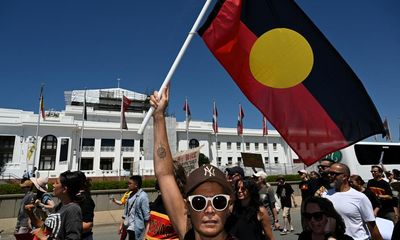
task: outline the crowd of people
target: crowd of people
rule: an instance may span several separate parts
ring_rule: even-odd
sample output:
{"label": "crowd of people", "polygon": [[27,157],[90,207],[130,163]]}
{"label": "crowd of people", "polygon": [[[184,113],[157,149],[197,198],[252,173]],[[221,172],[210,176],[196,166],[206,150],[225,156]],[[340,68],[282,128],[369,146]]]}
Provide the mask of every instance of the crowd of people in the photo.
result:
{"label": "crowd of people", "polygon": [[[155,109],[153,114],[154,132],[154,168],[157,181],[156,188],[159,193],[155,201],[150,202],[147,194],[142,188],[142,177],[137,175],[129,177],[128,190],[120,201],[111,198],[112,202],[124,207],[123,213],[118,231],[121,239],[211,239],[219,240],[242,239],[274,239],[273,230],[279,230],[282,236],[294,232],[290,209],[297,206],[292,185],[286,182],[284,176],[278,176],[276,180],[276,190],[266,182],[267,174],[263,171],[256,172],[250,176],[245,176],[243,169],[238,166],[227,168],[225,173],[213,165],[205,164],[187,174],[182,167],[173,161],[166,130],[165,113],[169,99],[169,87],[160,97],[156,91],[150,98],[150,103]],[[301,229],[295,229],[300,232],[298,240],[322,240],[375,239],[400,239],[400,227],[397,192],[400,185],[395,183],[399,178],[399,171],[388,172],[383,166],[372,166],[371,170],[372,178],[367,183],[358,175],[353,175],[345,164],[337,163],[324,159],[318,166],[318,170],[308,173],[305,169],[298,172],[301,178],[299,186],[301,193]],[[47,186],[48,179],[27,174],[20,185],[25,194],[21,202],[15,232],[16,239],[93,239],[93,222],[95,205],[90,193],[90,181],[81,171],[67,171],[62,173],[54,183],[53,195],[49,194]],[[392,233],[381,232],[377,219],[383,219],[395,225]],[[278,211],[281,211],[283,222],[279,222]],[[53,196],[59,199],[54,201]]]}

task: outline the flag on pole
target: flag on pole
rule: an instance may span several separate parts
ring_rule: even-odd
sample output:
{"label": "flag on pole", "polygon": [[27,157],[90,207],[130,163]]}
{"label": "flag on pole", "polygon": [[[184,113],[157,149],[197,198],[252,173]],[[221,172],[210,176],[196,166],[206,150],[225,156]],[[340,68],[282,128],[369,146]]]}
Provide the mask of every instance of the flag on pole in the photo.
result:
{"label": "flag on pole", "polygon": [[188,104],[188,100],[186,98],[183,108],[184,112],[185,110],[186,126],[186,130],[187,132],[189,128],[189,124],[191,120],[191,114],[190,109]]}
{"label": "flag on pole", "polygon": [[41,115],[43,119],[44,120],[45,120],[45,116],[44,101],[44,93],[43,95],[44,90],[44,86],[42,84],[41,88],[40,97],[40,109]]}
{"label": "flag on pole", "polygon": [[239,112],[238,117],[237,128],[237,132],[239,136],[240,134],[240,137],[243,133],[243,122],[244,114],[241,104],[239,104]]}
{"label": "flag on pole", "polygon": [[122,99],[121,110],[121,129],[125,129],[128,130],[128,128],[126,120],[125,113],[127,109],[130,105],[132,102],[133,101],[123,95]]}
{"label": "flag on pole", "polygon": [[263,116],[262,126],[263,132],[263,136],[267,136],[268,134],[267,123],[267,119]]}
{"label": "flag on pole", "polygon": [[310,165],[329,153],[345,147],[370,136],[384,132],[382,121],[373,103],[361,82],[350,67],[319,30],[293,0],[218,0],[208,19],[199,30],[199,34],[212,53],[223,66],[249,100],[263,113],[305,164]]}
{"label": "flag on pole", "polygon": [[86,97],[86,89],[84,93],[83,108],[83,120],[86,121],[87,119],[87,112]]}
{"label": "flag on pole", "polygon": [[217,108],[215,103],[214,101],[213,108],[213,115],[212,124],[213,130],[215,134],[218,133],[218,113]]}
{"label": "flag on pole", "polygon": [[390,130],[387,118],[385,118],[383,124],[385,131],[384,135],[383,133],[382,136],[383,137],[385,137],[387,141],[392,141],[391,137]]}

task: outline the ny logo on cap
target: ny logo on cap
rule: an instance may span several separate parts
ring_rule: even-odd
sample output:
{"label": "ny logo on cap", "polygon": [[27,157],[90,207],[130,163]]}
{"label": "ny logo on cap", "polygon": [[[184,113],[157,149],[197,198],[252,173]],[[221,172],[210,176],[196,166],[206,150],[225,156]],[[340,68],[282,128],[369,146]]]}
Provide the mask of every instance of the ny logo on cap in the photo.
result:
{"label": "ny logo on cap", "polygon": [[211,177],[215,176],[215,170],[212,166],[208,167],[210,166],[205,166],[204,169],[204,176],[205,176],[209,175],[207,176]]}

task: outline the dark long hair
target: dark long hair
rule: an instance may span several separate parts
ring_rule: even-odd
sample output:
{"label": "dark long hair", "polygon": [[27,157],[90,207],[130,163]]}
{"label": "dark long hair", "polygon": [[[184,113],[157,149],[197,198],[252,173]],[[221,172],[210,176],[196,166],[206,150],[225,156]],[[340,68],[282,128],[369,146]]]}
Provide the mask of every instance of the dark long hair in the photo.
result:
{"label": "dark long hair", "polygon": [[72,201],[77,202],[81,201],[82,199],[80,192],[82,189],[82,175],[77,171],[72,172],[69,170],[60,174],[60,182],[62,186],[67,187],[67,191],[68,195]]}
{"label": "dark long hair", "polygon": [[339,214],[335,209],[331,201],[325,198],[317,197],[314,196],[310,197],[306,200],[302,210],[302,212],[305,212],[305,210],[308,204],[313,203],[318,205],[323,213],[328,217],[333,217],[336,221],[336,228],[334,232],[336,236],[336,237],[340,237],[344,235],[345,231],[345,224],[342,217]]}
{"label": "dark long hair", "polygon": [[250,200],[248,206],[242,206],[240,200],[236,199],[235,203],[234,204],[232,213],[235,215],[236,214],[240,214],[244,212],[242,211],[246,211],[245,217],[249,220],[254,219],[254,215],[256,217],[258,212],[261,205],[261,204],[258,191],[258,187],[256,183],[253,179],[249,178],[245,179],[236,181],[235,186],[235,190],[237,193],[239,186],[239,182],[243,182],[243,187],[247,190]]}

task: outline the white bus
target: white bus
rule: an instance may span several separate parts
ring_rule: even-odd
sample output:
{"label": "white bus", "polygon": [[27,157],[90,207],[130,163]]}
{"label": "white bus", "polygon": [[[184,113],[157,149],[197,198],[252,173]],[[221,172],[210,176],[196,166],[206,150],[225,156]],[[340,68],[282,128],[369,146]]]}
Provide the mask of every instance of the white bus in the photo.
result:
{"label": "white bus", "polygon": [[341,150],[328,155],[327,157],[337,162],[343,163],[349,166],[351,174],[356,174],[361,176],[366,182],[373,177],[370,172],[372,165],[379,165],[381,161],[387,170],[400,169],[400,143],[376,142],[359,142]]}

